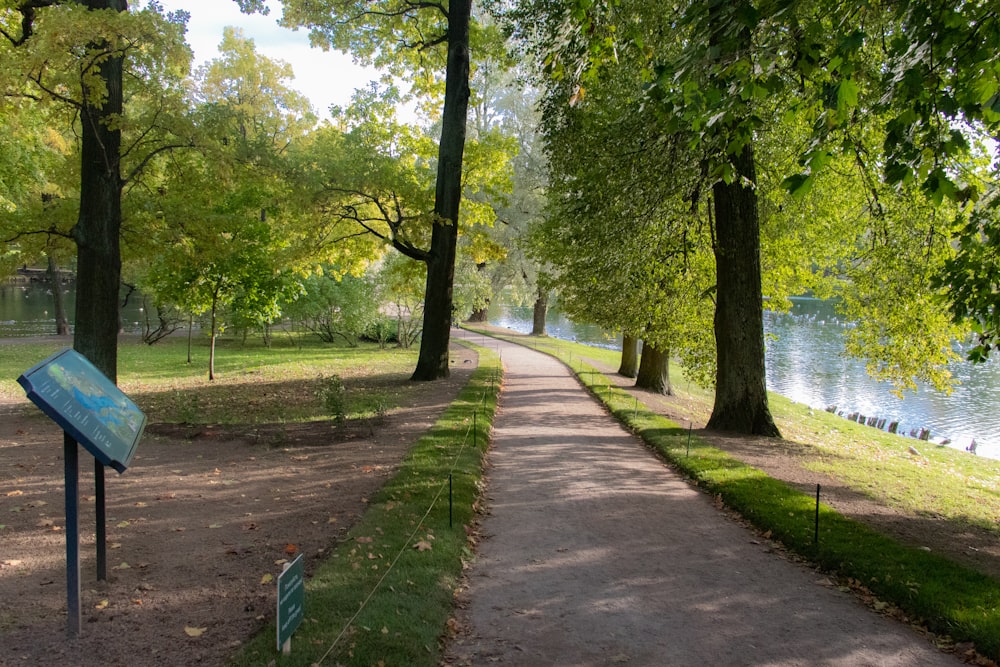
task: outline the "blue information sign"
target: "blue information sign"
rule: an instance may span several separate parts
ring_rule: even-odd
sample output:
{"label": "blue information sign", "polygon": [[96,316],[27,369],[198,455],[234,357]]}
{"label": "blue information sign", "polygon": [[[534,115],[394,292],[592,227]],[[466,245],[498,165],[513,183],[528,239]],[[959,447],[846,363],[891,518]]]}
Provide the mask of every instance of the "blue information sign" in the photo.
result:
{"label": "blue information sign", "polygon": [[18,381],[27,393],[28,398],[99,461],[121,473],[127,470],[146,423],[146,417],[128,397],[84,356],[72,349],[66,349],[37,364],[19,377]]}

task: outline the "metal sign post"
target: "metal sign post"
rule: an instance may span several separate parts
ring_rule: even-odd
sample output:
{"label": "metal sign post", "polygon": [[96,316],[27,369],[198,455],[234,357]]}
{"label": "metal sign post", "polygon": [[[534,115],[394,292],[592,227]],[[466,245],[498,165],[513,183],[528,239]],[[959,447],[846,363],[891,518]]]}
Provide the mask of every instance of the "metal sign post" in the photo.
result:
{"label": "metal sign post", "polygon": [[28,370],[18,378],[29,399],[64,430],[64,464],[65,478],[68,635],[78,636],[81,628],[80,594],[79,483],[79,444],[95,458],[97,565],[97,580],[106,579],[106,533],[104,467],[109,465],[122,474],[130,463],[145,426],[146,417],[125,394],[82,355],[68,348],[52,356]]}

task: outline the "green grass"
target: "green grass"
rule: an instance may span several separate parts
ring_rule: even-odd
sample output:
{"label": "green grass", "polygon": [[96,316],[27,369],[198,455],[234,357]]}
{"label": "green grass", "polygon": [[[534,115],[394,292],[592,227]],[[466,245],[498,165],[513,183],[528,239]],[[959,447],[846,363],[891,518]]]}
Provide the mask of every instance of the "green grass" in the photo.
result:
{"label": "green grass", "polygon": [[[905,546],[821,504],[817,542],[816,500],[694,437],[685,428],[653,412],[627,392],[612,385],[600,368],[618,368],[619,353],[546,338],[532,340],[517,336],[516,340],[567,361],[584,384],[608,406],[612,413],[681,472],[791,550],[841,577],[857,590],[901,609],[909,618],[923,621],[931,630],[957,641],[972,641],[983,655],[1000,660],[1000,582],[924,550]],[[888,505],[918,516],[929,515],[992,530],[1000,539],[1000,462],[970,456],[964,453],[906,439],[855,424],[825,412],[811,410],[772,393],[769,403],[784,436],[809,452],[811,469],[829,474],[850,487]],[[688,388],[684,399],[711,403],[711,395],[697,388]],[[924,457],[911,456],[907,449],[917,445]]]}
{"label": "green grass", "polygon": [[[374,416],[400,403],[406,393],[420,389],[405,382],[416,363],[417,350],[379,349],[375,344],[362,344],[355,348],[320,343],[311,337],[295,338],[280,335],[268,349],[257,339],[244,344],[223,338],[217,345],[214,382],[207,379],[208,341],[199,337],[194,345],[190,364],[186,337],[171,337],[151,347],[137,342],[123,342],[119,347],[119,385],[146,414],[150,422],[182,423],[253,424],[330,419],[322,394],[326,379],[337,374],[347,387],[345,412],[348,419]],[[66,346],[17,342],[0,346],[0,396],[27,400],[15,379],[31,366]]]}
{"label": "green grass", "polygon": [[291,657],[275,656],[275,629],[272,625],[263,631],[231,662],[232,666],[337,664],[430,666],[440,664],[440,641],[452,611],[454,591],[462,572],[463,562],[472,558],[465,527],[471,523],[480,488],[483,454],[486,449],[499,385],[497,355],[480,349],[479,366],[466,387],[431,430],[415,444],[398,472],[372,500],[368,512],[306,584],[305,619],[294,637]]}

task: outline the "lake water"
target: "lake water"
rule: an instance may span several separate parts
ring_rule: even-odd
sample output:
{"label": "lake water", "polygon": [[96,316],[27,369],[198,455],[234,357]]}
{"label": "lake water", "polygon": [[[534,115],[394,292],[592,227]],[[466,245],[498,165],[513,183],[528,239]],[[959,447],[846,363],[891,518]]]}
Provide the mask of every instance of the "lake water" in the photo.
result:
{"label": "lake water", "polygon": [[[831,303],[814,299],[795,298],[790,313],[765,312],[765,331],[768,335],[766,359],[767,389],[820,410],[834,405],[843,414],[857,413],[899,422],[898,433],[907,434],[912,429],[929,429],[933,438],[949,438],[953,447],[964,449],[975,437],[979,455],[1000,459],[1000,411],[993,402],[1000,391],[1000,363],[995,359],[985,364],[955,363],[950,369],[958,384],[949,396],[924,386],[897,399],[888,385],[874,381],[866,373],[864,363],[844,356],[843,336],[846,324],[838,318]],[[556,309],[550,309],[546,329],[551,336],[611,348],[620,348],[620,338],[609,336],[597,326],[575,324]],[[499,304],[491,307],[489,322],[524,333],[531,331],[531,308]]]}
{"label": "lake water", "polygon": [[[56,334],[53,298],[50,286],[46,283],[35,282],[21,285],[0,284],[0,337],[20,337]],[[123,313],[123,325],[126,331],[137,333],[140,329],[139,323],[142,317],[141,298],[131,298]],[[64,307],[69,321],[72,326],[75,303],[75,290],[73,285],[64,286]]]}

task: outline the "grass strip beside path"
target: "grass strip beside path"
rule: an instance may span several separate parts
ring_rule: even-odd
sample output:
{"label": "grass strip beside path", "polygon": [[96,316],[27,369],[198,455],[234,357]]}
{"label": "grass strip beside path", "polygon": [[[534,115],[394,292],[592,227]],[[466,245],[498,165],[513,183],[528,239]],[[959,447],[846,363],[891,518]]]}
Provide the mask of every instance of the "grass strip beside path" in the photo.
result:
{"label": "grass strip beside path", "polygon": [[[439,664],[442,638],[453,609],[453,596],[465,562],[472,557],[466,528],[471,524],[480,490],[482,467],[497,401],[501,374],[498,355],[488,350],[479,349],[479,364],[465,388],[429,432],[414,445],[395,476],[372,498],[362,519],[305,584],[305,619],[293,638],[291,656],[276,654],[274,624],[266,628],[231,662],[231,666],[268,665],[391,665],[430,666]],[[453,501],[449,508],[449,487]]]}
{"label": "grass strip beside path", "polygon": [[[632,395],[608,380],[603,371],[584,360],[593,357],[612,366],[618,362],[617,352],[597,350],[565,341],[498,335],[512,342],[525,344],[563,360],[619,420],[682,473],[753,524],[768,537],[839,578],[878,611],[891,612],[894,606],[900,613],[893,614],[901,620],[921,624],[940,636],[939,643],[945,648],[952,642],[972,642],[980,654],[1000,661],[1000,582],[933,553],[904,545],[836,512],[833,508],[820,503],[817,542],[816,499],[706,443],[681,426],[652,411]],[[497,334],[472,328],[487,335]]]}

